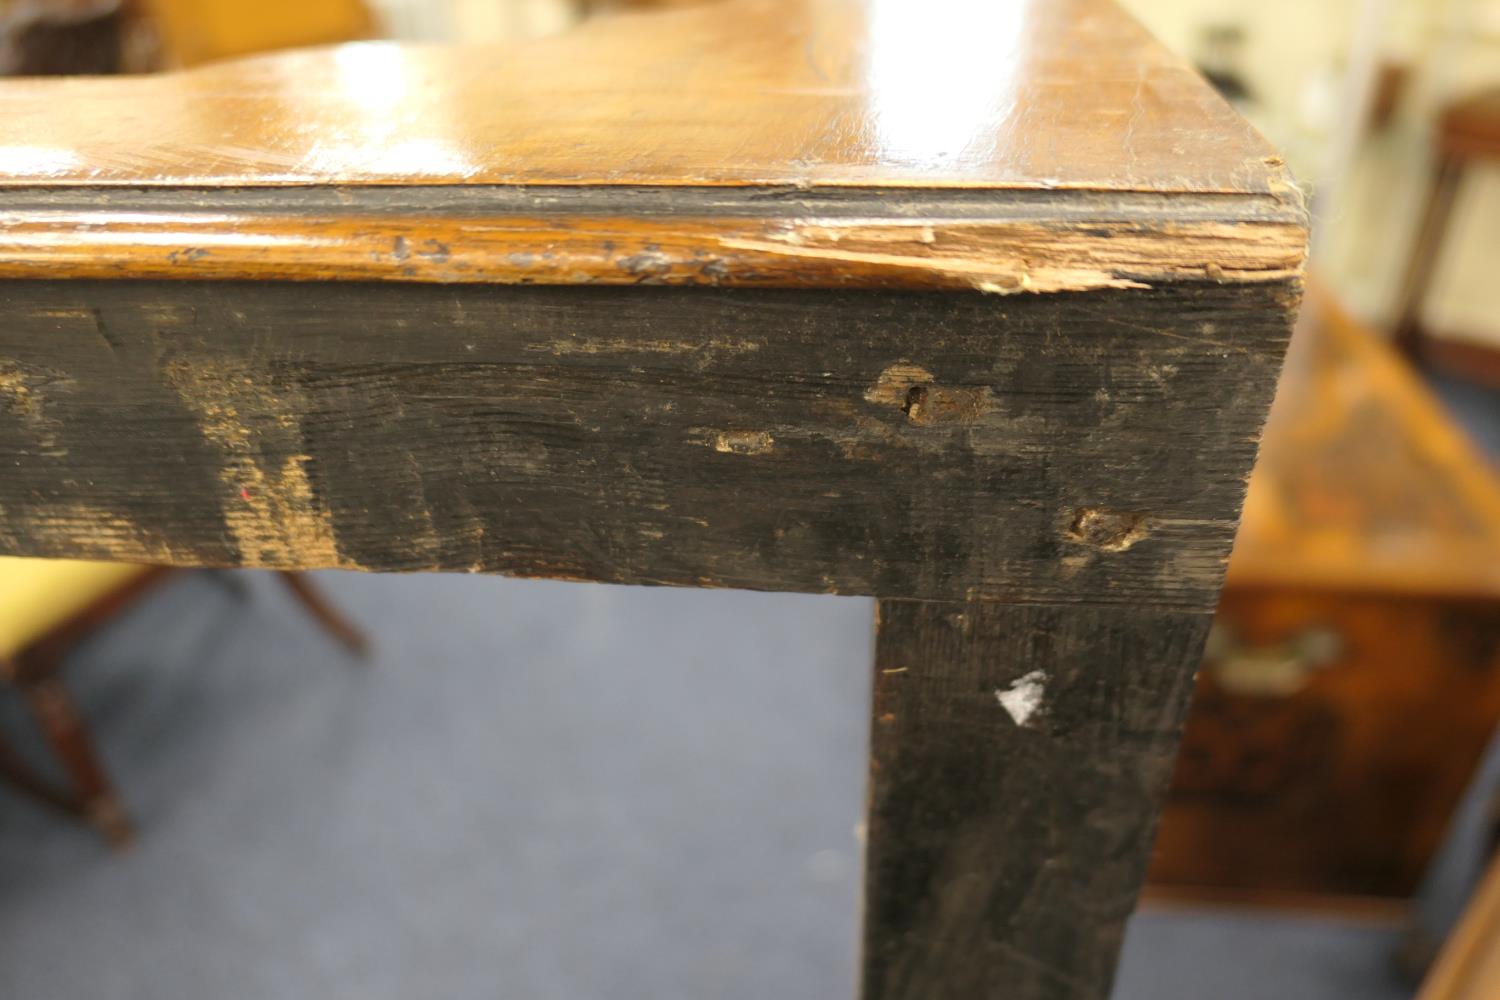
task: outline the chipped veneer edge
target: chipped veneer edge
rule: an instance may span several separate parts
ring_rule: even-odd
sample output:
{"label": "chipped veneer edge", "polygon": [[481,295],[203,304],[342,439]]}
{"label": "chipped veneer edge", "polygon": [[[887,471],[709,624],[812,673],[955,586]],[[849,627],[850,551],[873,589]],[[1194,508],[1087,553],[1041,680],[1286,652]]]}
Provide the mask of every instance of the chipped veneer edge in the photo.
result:
{"label": "chipped veneer edge", "polygon": [[309,216],[264,213],[23,211],[0,214],[0,277],[238,280],[376,280],[439,283],[720,285],[724,286],[961,289],[1003,294],[1147,288],[1158,282],[1201,280],[1232,283],[1278,281],[1301,276],[1305,254],[1306,226],[1286,219],[1132,221],[882,218],[643,217],[549,215],[472,217],[358,214]]}

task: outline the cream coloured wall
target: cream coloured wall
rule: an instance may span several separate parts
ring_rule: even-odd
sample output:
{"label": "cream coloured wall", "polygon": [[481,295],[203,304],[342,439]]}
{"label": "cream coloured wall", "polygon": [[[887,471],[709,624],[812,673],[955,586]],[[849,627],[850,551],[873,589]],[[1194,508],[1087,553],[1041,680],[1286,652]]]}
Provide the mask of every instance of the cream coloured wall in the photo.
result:
{"label": "cream coloured wall", "polygon": [[[1315,198],[1315,225],[1320,231],[1315,266],[1351,307],[1378,325],[1388,322],[1430,174],[1430,128],[1436,109],[1452,97],[1486,85],[1500,85],[1500,0],[1124,0],[1126,6],[1173,48],[1191,58],[1197,54],[1203,25],[1228,21],[1243,25],[1246,37],[1244,70],[1261,101],[1245,109],[1253,121],[1283,150],[1303,184],[1337,191],[1333,199]],[[1428,319],[1433,328],[1456,330],[1500,343],[1500,170],[1476,171],[1466,187],[1434,290]],[[1361,17],[1374,15],[1382,58],[1411,65],[1412,76],[1397,119],[1383,132],[1365,135],[1339,171],[1338,127],[1349,106],[1348,70]]]}

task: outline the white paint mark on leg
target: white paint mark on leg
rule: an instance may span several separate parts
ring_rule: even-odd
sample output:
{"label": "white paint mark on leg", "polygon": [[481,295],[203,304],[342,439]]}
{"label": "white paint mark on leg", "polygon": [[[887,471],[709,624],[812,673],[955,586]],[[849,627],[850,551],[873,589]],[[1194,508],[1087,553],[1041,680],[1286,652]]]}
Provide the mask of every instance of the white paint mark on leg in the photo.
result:
{"label": "white paint mark on leg", "polygon": [[1007,690],[996,689],[995,694],[998,702],[1007,712],[1017,726],[1025,726],[1041,707],[1045,693],[1046,672],[1037,669],[1012,682]]}

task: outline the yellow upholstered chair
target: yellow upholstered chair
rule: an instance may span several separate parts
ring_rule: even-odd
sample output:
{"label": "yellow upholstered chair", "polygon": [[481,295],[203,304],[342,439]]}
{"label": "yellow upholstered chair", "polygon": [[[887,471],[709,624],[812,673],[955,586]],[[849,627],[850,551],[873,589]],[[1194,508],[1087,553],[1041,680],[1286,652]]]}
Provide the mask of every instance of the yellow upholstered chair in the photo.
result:
{"label": "yellow upholstered chair", "polygon": [[[18,689],[26,699],[40,729],[74,787],[60,790],[34,773],[6,743],[0,738],[0,777],[42,801],[87,819],[115,845],[127,844],[133,834],[129,817],[95,752],[83,719],[59,674],[65,654],[77,640],[177,570],[120,563],[0,557],[0,676]],[[359,654],[365,649],[364,638],[327,603],[301,574],[279,573],[295,597],[338,640]]]}
{"label": "yellow upholstered chair", "polygon": [[134,0],[135,7],[147,16],[157,32],[166,61],[174,66],[190,66],[225,58],[294,47],[327,44],[374,37],[378,28],[363,0],[195,0]]}
{"label": "yellow upholstered chair", "polygon": [[152,574],[152,567],[122,563],[0,557],[0,660],[13,656],[69,618],[75,611]]}

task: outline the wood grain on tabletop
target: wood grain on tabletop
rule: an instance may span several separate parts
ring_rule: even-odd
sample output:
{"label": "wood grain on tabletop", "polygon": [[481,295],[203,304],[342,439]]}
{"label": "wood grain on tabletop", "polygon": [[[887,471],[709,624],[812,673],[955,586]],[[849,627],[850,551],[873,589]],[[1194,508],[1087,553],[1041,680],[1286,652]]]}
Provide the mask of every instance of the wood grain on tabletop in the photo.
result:
{"label": "wood grain on tabletop", "polygon": [[1388,345],[1344,314],[1326,293],[1315,292],[1308,299],[1264,433],[1259,462],[1251,478],[1241,524],[1228,571],[1228,587],[1274,586],[1483,597],[1500,596],[1500,482],[1486,457],[1472,445],[1430,391]]}
{"label": "wood grain on tabletop", "polygon": [[[1194,276],[1226,281],[1279,281],[1296,272],[1303,252],[1302,206],[1277,157],[1194,73],[1106,0],[912,4],[890,0],[725,0],[677,10],[604,16],[560,36],[512,46],[453,48],[373,42],[281,53],[140,78],[9,81],[0,85],[8,136],[0,143],[0,186],[13,187],[0,220],[0,277],[375,278],[379,280],[969,287],[1002,292],[1131,287]],[[697,191],[677,204],[648,197],[659,188]],[[702,189],[749,188],[717,199]]]}

